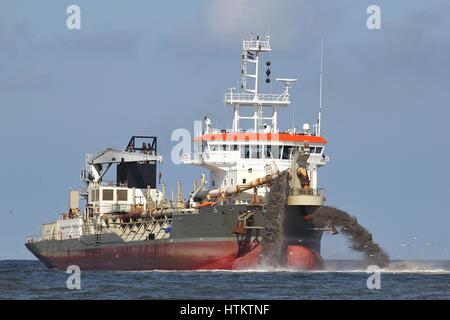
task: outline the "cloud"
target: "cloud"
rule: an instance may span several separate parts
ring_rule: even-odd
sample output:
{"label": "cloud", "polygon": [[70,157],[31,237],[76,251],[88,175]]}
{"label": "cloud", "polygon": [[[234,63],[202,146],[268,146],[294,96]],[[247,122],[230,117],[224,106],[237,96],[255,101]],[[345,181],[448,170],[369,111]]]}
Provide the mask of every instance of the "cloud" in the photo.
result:
{"label": "cloud", "polygon": [[271,3],[264,0],[231,0],[227,1],[205,1],[206,21],[211,33],[219,37],[233,37],[239,34],[250,26],[256,29],[262,30],[267,29],[268,19],[268,12],[272,11],[270,7]]}
{"label": "cloud", "polygon": [[319,38],[327,33],[333,32],[342,19],[341,8],[333,4],[315,1],[297,0],[278,1],[264,0],[239,0],[217,1],[204,1],[204,23],[212,38],[219,42],[227,44],[231,41],[235,42],[237,38],[243,38],[252,32],[256,34],[265,35],[269,27],[270,34],[276,36],[277,45],[280,50],[296,46],[295,42],[300,38],[313,37]]}

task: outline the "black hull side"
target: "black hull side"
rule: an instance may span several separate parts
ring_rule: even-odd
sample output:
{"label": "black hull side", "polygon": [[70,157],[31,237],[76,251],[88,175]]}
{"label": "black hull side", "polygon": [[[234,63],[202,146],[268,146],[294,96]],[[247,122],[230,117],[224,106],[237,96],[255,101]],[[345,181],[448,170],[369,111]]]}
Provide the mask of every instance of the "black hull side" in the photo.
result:
{"label": "black hull side", "polygon": [[[238,218],[239,214],[248,210],[257,212],[249,223],[255,226],[264,226],[266,217],[265,208],[255,205],[217,205],[202,208],[198,214],[177,214],[173,216],[173,224],[169,239],[161,240],[152,240],[123,242],[121,238],[114,234],[103,234],[100,243],[94,241],[92,236],[87,236],[80,239],[44,241],[25,244],[28,249],[49,268],[65,268],[73,263],[84,269],[141,270],[158,269],[181,270],[204,269],[231,269],[241,260],[246,257],[252,257],[246,265],[251,266],[259,256],[260,248],[259,242],[262,230],[251,229],[247,235],[237,235],[233,232],[238,224]],[[322,231],[316,230],[312,222],[306,221],[304,217],[312,213],[316,207],[296,206],[287,206],[283,227],[284,235],[284,253],[286,257],[289,246],[297,246],[308,249],[317,261],[318,268],[320,260],[320,244]]]}

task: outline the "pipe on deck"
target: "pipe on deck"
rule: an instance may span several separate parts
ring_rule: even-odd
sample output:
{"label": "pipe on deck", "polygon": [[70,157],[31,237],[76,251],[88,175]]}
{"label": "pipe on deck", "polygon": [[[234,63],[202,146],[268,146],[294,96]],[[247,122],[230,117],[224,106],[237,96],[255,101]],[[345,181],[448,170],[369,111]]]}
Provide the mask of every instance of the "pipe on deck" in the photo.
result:
{"label": "pipe on deck", "polygon": [[[206,193],[206,197],[212,198],[232,196],[256,187],[264,185],[270,183],[283,172],[278,171],[272,175],[268,175],[263,177],[258,178],[249,182],[249,183],[231,186],[226,188],[213,189]],[[309,189],[309,180],[306,169],[302,167],[298,167],[296,172],[300,179],[303,190]],[[292,178],[290,169],[286,169],[289,173],[289,179]]]}

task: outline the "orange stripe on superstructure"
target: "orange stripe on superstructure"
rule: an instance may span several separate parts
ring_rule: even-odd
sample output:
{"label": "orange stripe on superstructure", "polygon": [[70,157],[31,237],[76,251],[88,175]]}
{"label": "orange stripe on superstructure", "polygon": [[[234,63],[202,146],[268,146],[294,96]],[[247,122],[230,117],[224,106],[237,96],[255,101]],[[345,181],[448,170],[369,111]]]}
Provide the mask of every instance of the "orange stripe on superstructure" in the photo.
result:
{"label": "orange stripe on superstructure", "polygon": [[196,137],[193,142],[206,141],[270,141],[293,142],[299,142],[316,143],[327,144],[327,140],[323,137],[319,136],[312,136],[299,134],[279,133],[221,133],[217,134],[208,134],[201,136]]}

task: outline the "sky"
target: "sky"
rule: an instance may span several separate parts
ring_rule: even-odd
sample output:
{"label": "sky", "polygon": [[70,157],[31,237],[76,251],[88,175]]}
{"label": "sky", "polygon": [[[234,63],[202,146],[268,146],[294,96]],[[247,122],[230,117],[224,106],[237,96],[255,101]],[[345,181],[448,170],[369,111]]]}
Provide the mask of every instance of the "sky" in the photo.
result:
{"label": "sky", "polygon": [[[157,135],[164,162],[162,166],[163,180],[173,189],[179,177],[188,185],[203,172],[199,168],[174,165],[170,160],[170,151],[176,143],[170,140],[171,134],[177,127],[193,130],[194,122],[208,113],[214,126],[229,128],[232,111],[222,103],[223,93],[239,81],[241,41],[251,33],[265,35],[269,30],[273,50],[270,54],[272,77],[287,77],[300,79],[291,90],[293,104],[280,115],[280,127],[286,129],[315,121],[319,102],[320,41],[324,39],[324,106],[322,132],[329,142],[326,150],[331,162],[319,171],[319,185],[326,189],[327,203],[347,211],[372,232],[375,240],[395,259],[450,259],[450,216],[447,202],[450,192],[447,160],[450,156],[448,127],[450,93],[448,79],[450,72],[450,2],[443,0],[420,1],[408,0],[335,1],[301,0],[120,1],[44,0],[39,1],[1,0],[0,5],[0,205],[0,259],[33,259],[24,246],[26,236],[40,234],[40,225],[53,220],[68,207],[68,190],[80,187],[79,173],[86,155],[107,146],[124,147],[132,135]],[[342,237],[326,234],[323,241],[324,258],[342,259],[355,257]],[[68,30],[66,7],[75,3],[81,7],[81,30]],[[377,4],[381,10],[381,30],[367,29],[367,6]],[[274,84],[269,90],[282,90]]]}

